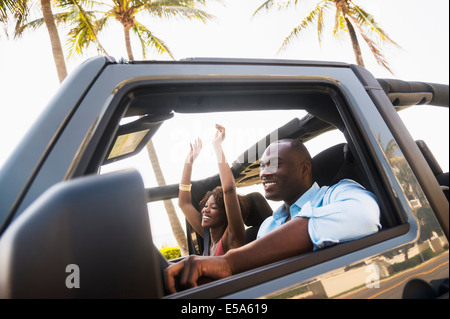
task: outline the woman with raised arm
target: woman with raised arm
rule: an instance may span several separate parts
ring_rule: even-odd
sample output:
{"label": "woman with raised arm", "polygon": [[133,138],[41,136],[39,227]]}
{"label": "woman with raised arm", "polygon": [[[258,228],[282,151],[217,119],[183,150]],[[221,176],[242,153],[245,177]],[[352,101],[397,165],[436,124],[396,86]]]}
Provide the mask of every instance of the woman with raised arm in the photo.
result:
{"label": "woman with raised arm", "polygon": [[190,224],[196,232],[203,236],[205,228],[209,229],[210,242],[210,246],[205,248],[209,248],[209,255],[214,256],[219,256],[225,254],[228,250],[239,247],[245,244],[245,230],[244,221],[248,213],[248,205],[245,197],[237,194],[234,178],[230,167],[226,160],[222,147],[222,143],[225,137],[225,129],[223,126],[216,124],[216,132],[213,144],[217,159],[219,170],[221,185],[206,194],[200,203],[201,212],[198,212],[191,202],[191,176],[193,163],[198,156],[202,148],[202,142],[199,138],[195,141],[194,145],[190,144],[190,151],[186,159],[181,181],[179,188],[179,199],[178,204]]}

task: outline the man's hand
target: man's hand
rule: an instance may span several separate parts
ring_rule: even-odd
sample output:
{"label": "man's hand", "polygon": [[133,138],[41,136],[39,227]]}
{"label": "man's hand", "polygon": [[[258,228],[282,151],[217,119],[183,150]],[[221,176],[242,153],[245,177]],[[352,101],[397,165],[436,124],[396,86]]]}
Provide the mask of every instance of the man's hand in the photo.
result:
{"label": "man's hand", "polygon": [[202,280],[209,279],[214,280],[227,277],[232,275],[231,269],[224,256],[212,257],[208,257],[191,255],[187,258],[166,268],[164,273],[165,279],[166,290],[171,293],[176,293],[175,282],[175,277],[179,275],[179,287],[182,289],[186,289],[199,286],[198,285]]}

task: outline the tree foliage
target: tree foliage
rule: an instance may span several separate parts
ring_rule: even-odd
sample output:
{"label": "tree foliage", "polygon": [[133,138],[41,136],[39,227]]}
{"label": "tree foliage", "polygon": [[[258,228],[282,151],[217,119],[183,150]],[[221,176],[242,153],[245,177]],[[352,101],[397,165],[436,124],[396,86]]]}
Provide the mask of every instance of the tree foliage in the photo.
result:
{"label": "tree foliage", "polygon": [[[357,38],[357,33],[361,36],[370,49],[378,64],[379,64],[392,73],[390,66],[381,49],[381,44],[389,44],[400,47],[395,41],[390,38],[387,34],[380,26],[372,15],[350,0],[320,0],[315,6],[299,23],[284,40],[280,47],[279,52],[286,49],[293,40],[300,37],[301,33],[306,29],[316,25],[319,44],[323,39],[323,33],[325,21],[325,15],[334,8],[334,19],[333,36],[337,38],[341,38],[343,33],[348,33],[351,40],[356,60],[359,65],[364,66],[360,47]],[[284,10],[296,5],[300,5],[300,0],[267,0],[255,11],[254,16],[262,12],[273,9],[280,10]]]}

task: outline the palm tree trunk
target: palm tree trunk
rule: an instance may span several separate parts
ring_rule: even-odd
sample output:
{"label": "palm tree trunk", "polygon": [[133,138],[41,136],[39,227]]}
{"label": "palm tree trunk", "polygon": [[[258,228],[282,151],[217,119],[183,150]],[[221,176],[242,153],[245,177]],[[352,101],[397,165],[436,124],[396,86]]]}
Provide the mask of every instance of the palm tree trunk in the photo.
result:
{"label": "palm tree trunk", "polygon": [[44,21],[46,25],[49,34],[52,50],[53,56],[57,71],[58,77],[61,83],[67,75],[67,71],[66,66],[64,55],[62,48],[61,43],[55,22],[53,16],[50,0],[41,0],[41,4],[42,8]]}
{"label": "palm tree trunk", "polygon": [[365,67],[363,60],[361,51],[357,37],[355,30],[353,26],[347,17],[345,17],[345,20],[350,37],[352,45],[356,60],[357,64],[363,67]]}
{"label": "palm tree trunk", "polygon": [[[180,249],[182,256],[185,256],[189,254],[187,243],[186,236],[177,215],[173,204],[171,200],[163,200],[164,204],[169,220],[172,230],[174,236]],[[158,185],[161,186],[167,185],[161,169],[159,162],[152,140],[150,140],[146,146],[147,150],[150,160]],[[130,38],[130,34],[131,24],[124,24],[124,31],[125,41],[128,57],[130,61],[134,60],[131,45]]]}
{"label": "palm tree trunk", "polygon": [[131,61],[135,60],[134,59],[134,57],[132,51],[130,37],[130,31],[131,27],[126,25],[124,27],[124,32],[125,42],[128,58]]}
{"label": "palm tree trunk", "polygon": [[[189,254],[186,240],[186,236],[177,215],[173,204],[171,200],[163,200],[164,204],[174,236],[180,249],[182,256],[185,256]],[[167,184],[164,178],[154,146],[152,140],[150,140],[147,145],[147,149],[148,153],[155,175],[158,185],[163,186]]]}

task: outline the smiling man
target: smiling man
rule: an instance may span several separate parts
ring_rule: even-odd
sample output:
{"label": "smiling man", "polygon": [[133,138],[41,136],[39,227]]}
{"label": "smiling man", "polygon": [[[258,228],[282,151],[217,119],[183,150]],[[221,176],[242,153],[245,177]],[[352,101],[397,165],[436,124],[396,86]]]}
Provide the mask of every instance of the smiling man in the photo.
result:
{"label": "smiling man", "polygon": [[288,205],[292,205],[306,190],[310,188],[313,183],[313,179],[311,165],[312,159],[307,149],[300,141],[287,139],[273,142],[265,151],[260,160],[260,177],[264,187],[266,199],[277,201],[283,200]]}
{"label": "smiling man", "polygon": [[260,160],[260,175],[266,198],[271,200],[284,201],[283,205],[264,221],[258,233],[258,239],[244,246],[229,250],[224,256],[212,257],[191,256],[183,261],[169,266],[165,271],[166,287],[169,292],[175,293],[175,276],[179,275],[179,287],[184,288],[196,287],[200,278],[219,279],[277,261],[339,243],[356,239],[375,233],[381,228],[379,220],[379,209],[375,196],[353,180],[345,179],[334,185],[320,187],[314,181],[312,173],[312,160],[304,144],[296,140],[280,140],[269,145]]}
{"label": "smiling man", "polygon": [[258,238],[261,238],[293,218],[299,218],[308,224],[307,228],[311,243],[315,250],[334,244],[356,239],[378,231],[380,227],[379,218],[379,210],[375,196],[353,180],[345,179],[334,185],[320,187],[314,181],[312,173],[312,162],[310,154],[301,141],[285,139],[272,143],[266,150],[260,160],[260,177],[264,187],[266,199],[285,202],[282,206],[274,212],[272,216],[266,219],[261,226],[258,233]]}

